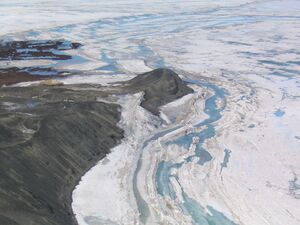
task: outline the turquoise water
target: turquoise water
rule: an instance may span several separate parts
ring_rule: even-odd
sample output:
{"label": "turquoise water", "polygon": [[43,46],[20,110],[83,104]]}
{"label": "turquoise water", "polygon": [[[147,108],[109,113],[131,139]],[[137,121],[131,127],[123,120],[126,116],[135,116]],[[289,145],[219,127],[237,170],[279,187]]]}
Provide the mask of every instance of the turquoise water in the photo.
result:
{"label": "turquoise water", "polygon": [[175,200],[176,196],[176,195],[171,184],[170,185],[171,170],[174,166],[172,163],[164,161],[161,161],[158,166],[156,174],[156,179],[157,191],[160,195],[164,196],[168,196]]}
{"label": "turquoise water", "polygon": [[119,69],[118,69],[116,60],[112,58],[111,58],[103,51],[102,50],[100,58],[103,63],[104,61],[107,65],[97,68],[97,70],[101,70],[108,71],[112,74],[117,74],[119,73]]}
{"label": "turquoise water", "polygon": [[[138,189],[138,183],[137,181],[138,177],[138,173],[142,165],[142,152],[141,154],[137,164],[137,168],[135,170],[133,178],[133,192],[137,203],[139,214],[140,222],[145,223],[150,213],[149,208],[146,202],[142,197]],[[155,134],[145,141],[141,147],[142,151],[151,141],[158,139],[158,138],[163,136],[168,133],[180,128],[182,126],[176,126],[176,127],[165,130],[162,131]],[[160,170],[165,171],[166,171],[167,166],[161,166]],[[168,176],[166,176],[163,174],[161,174],[162,178],[158,178],[161,179],[168,179]],[[161,186],[161,193],[167,193],[164,191],[165,187]],[[160,176],[159,174],[156,176]]]}
{"label": "turquoise water", "polygon": [[133,190],[137,205],[139,213],[139,218],[142,223],[145,224],[148,217],[149,217],[150,213],[148,205],[144,199],[142,197],[138,189],[137,180],[138,171],[140,170],[142,163],[142,161],[140,157],[137,164],[137,167],[134,174],[133,181]]}
{"label": "turquoise water", "polygon": [[[63,24],[58,22],[56,27],[50,29],[44,28],[40,30],[28,30],[25,36],[31,38],[38,39],[40,34],[77,41],[84,45],[84,51],[97,51],[97,58],[92,60],[100,60],[97,70],[114,75],[122,72],[119,60],[143,60],[150,68],[167,67],[172,69],[181,68],[193,69],[194,65],[189,66],[190,58],[201,70],[225,71],[233,77],[240,72],[236,64],[241,65],[245,78],[254,74],[266,77],[287,80],[300,74],[296,67],[299,63],[298,33],[293,31],[298,28],[300,6],[299,1],[254,1],[248,4],[226,5],[231,1],[186,1],[184,5],[180,3],[185,1],[158,1],[158,6],[144,2],[137,4],[124,2],[119,6],[115,4],[100,5],[105,1],[88,0],[79,2],[84,3],[95,2],[100,3],[90,6],[85,4],[75,9],[76,3],[68,0],[68,7],[57,5],[59,12],[69,12],[63,14],[68,20],[70,15],[74,15],[81,20],[69,21],[64,19]],[[174,177],[180,185],[179,178],[170,172],[179,169],[183,165],[195,160],[202,166],[210,162],[215,156],[204,145],[205,141],[215,137],[215,124],[222,116],[222,112],[225,106],[219,108],[216,101],[225,99],[226,91],[212,84],[196,80],[186,80],[188,82],[209,88],[214,94],[205,101],[205,112],[209,117],[196,125],[202,131],[186,134],[168,142],[167,145],[181,145],[187,152],[195,136],[199,139],[194,153],[179,163],[168,161],[160,161],[155,175],[157,192],[162,196],[167,196],[173,199],[177,198],[169,179]],[[185,214],[191,215],[195,224],[213,225],[234,224],[220,212],[209,206],[200,205],[183,191],[184,202],[179,206]],[[137,175],[143,161],[139,159],[133,181],[133,189],[139,210],[141,223],[144,223],[149,215],[149,207],[140,194],[137,185]],[[72,59],[59,62],[54,61],[50,66],[56,67],[65,64],[82,64],[90,60],[80,56],[73,56]],[[172,131],[168,130],[154,135],[142,144],[142,150],[151,142]],[[225,169],[230,158],[230,150],[224,150],[224,156],[221,169]],[[272,112],[280,120],[286,113],[282,108]],[[106,18],[101,17],[103,11],[121,14],[113,19],[110,15]],[[40,16],[40,7],[30,12],[35,16]],[[5,14],[9,12],[1,1],[0,5]],[[102,223],[90,217],[90,224]],[[211,44],[212,49],[208,53],[206,43]],[[273,26],[273,32],[262,32]],[[51,17],[45,12],[52,21],[56,19],[50,11]],[[36,19],[37,24],[48,18]],[[42,75],[50,75],[53,73],[45,71]],[[255,124],[249,124],[249,128],[255,129]],[[240,100],[249,100],[247,96],[243,96]],[[165,40],[171,41],[169,45],[165,46]],[[128,15],[135,11],[140,15]],[[205,213],[204,206],[208,209],[210,214]],[[27,2],[17,7],[26,7]],[[203,3],[209,7],[198,7]],[[10,0],[8,5],[16,6]],[[161,55],[153,49],[160,49]],[[95,16],[85,18],[87,14]],[[233,65],[232,69],[225,64]],[[56,9],[53,4],[52,12]],[[189,7],[192,3],[196,7]],[[166,58],[162,57],[164,51]],[[10,22],[7,26],[13,26]],[[286,32],[290,29],[294,32]],[[18,23],[24,22],[19,19]]]}
{"label": "turquoise water", "polygon": [[187,194],[183,192],[183,196],[184,202],[182,206],[183,210],[192,217],[194,225],[238,225],[229,219],[222,213],[216,210],[212,207],[211,206],[207,206],[208,211],[209,210],[210,214],[209,214],[204,211],[205,209],[201,206],[194,200],[187,195]]}
{"label": "turquoise water", "polygon": [[218,109],[217,102],[220,99],[224,99],[226,94],[225,90],[216,86],[212,84],[203,82],[196,80],[186,80],[187,82],[197,84],[197,85],[206,87],[212,90],[214,94],[206,100],[204,112],[208,115],[208,118],[196,125],[196,127],[205,127],[200,133],[194,132],[180,137],[172,141],[167,142],[168,145],[175,144],[188,149],[190,146],[194,137],[198,137],[199,141],[196,145],[195,154],[187,158],[187,161],[190,162],[195,156],[199,157],[199,161],[197,162],[201,165],[205,165],[204,164],[212,159],[212,157],[208,151],[204,148],[202,146],[205,140],[209,139],[215,136],[215,131],[214,127],[212,123],[213,123],[221,118],[221,113],[225,106],[225,105]]}
{"label": "turquoise water", "polygon": [[285,115],[285,111],[284,111],[281,109],[277,109],[274,113],[275,116],[278,117],[283,117]]}
{"label": "turquoise water", "polygon": [[[191,156],[187,157],[182,163],[174,163],[170,161],[160,161],[156,174],[156,184],[157,192],[162,196],[167,196],[175,200],[178,197],[174,191],[170,180],[171,176],[175,178],[181,187],[179,179],[176,175],[171,174],[171,169],[177,170],[184,164],[189,164],[196,156],[198,159],[198,164],[203,165],[211,160],[213,157],[202,145],[206,140],[214,137],[215,133],[214,122],[218,121],[221,117],[221,113],[225,106],[219,107],[218,108],[217,101],[225,98],[226,92],[224,89],[220,88],[215,85],[197,80],[187,80],[187,82],[195,84],[209,88],[214,94],[206,100],[204,112],[208,115],[208,118],[196,125],[195,127],[206,127],[200,132],[195,132],[184,135],[166,143],[168,145],[178,145],[187,149],[189,148],[192,143],[194,137],[198,137],[199,141],[196,145],[195,153]],[[215,225],[219,224],[226,225],[235,225],[235,223],[229,219],[223,214],[210,206],[207,207],[211,214],[206,213],[204,208],[198,203],[186,194],[182,187],[182,193],[183,203],[179,206],[183,211],[186,214],[191,216],[195,225]],[[230,154],[229,150],[225,150],[224,160],[222,164],[222,168],[227,166]]]}
{"label": "turquoise water", "polygon": [[154,68],[165,68],[166,66],[165,61],[163,58],[156,54],[148,47],[145,44],[141,43],[138,46],[138,50],[136,56],[138,58],[142,58],[146,60],[150,65],[147,65]]}

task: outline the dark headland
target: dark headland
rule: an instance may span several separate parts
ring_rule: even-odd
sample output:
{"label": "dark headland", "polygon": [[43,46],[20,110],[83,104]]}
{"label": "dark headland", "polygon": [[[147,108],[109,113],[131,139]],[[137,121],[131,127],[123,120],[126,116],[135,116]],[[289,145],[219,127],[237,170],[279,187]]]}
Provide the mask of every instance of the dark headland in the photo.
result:
{"label": "dark headland", "polygon": [[71,208],[71,201],[72,191],[83,175],[121,141],[124,132],[117,125],[120,119],[120,105],[107,103],[97,101],[98,96],[104,98],[112,94],[125,94],[145,91],[145,96],[141,105],[151,112],[157,115],[160,106],[165,104],[192,92],[175,72],[167,69],[158,69],[147,73],[142,74],[120,86],[108,90],[104,88],[86,85],[42,86],[14,87],[0,87],[0,225],[76,225],[77,222]]}
{"label": "dark headland", "polygon": [[72,58],[71,56],[63,53],[63,51],[80,48],[81,44],[77,43],[73,43],[69,41],[63,40],[32,40],[30,41],[15,41],[3,42],[5,41],[0,42],[0,60],[35,60],[40,59],[63,60],[67,60]]}
{"label": "dark headland", "polygon": [[67,71],[58,71],[51,67],[28,67],[24,68],[12,67],[8,67],[12,61],[31,60],[53,60],[57,61],[66,60],[72,59],[72,56],[65,53],[65,51],[73,49],[77,49],[82,45],[76,42],[72,42],[65,40],[32,40],[30,41],[0,41],[0,61],[3,61],[7,63],[7,68],[0,68],[0,87],[4,85],[10,85],[15,84],[21,82],[36,81],[40,80],[49,79],[57,76],[66,72]]}

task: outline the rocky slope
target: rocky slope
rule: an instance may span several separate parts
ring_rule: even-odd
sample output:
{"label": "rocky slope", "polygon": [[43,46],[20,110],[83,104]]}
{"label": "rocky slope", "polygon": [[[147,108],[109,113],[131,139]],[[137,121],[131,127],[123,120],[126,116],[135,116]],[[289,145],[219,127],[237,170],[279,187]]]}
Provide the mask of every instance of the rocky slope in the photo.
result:
{"label": "rocky slope", "polygon": [[175,72],[169,69],[160,68],[149,72],[141,74],[126,83],[128,90],[141,91],[145,92],[144,99],[140,105],[145,108],[157,116],[159,112],[159,107],[175,100],[189,93],[194,91],[186,85]]}
{"label": "rocky slope", "polygon": [[120,107],[115,104],[106,103],[97,101],[99,97],[104,98],[112,94],[125,94],[145,91],[145,97],[142,106],[157,115],[160,106],[176,99],[192,91],[181,80],[172,70],[159,69],[148,73],[142,74],[120,86],[107,89],[99,87],[91,88],[86,85],[68,86],[48,86],[6,87],[0,88],[0,217],[0,224],[11,225],[68,225],[77,224],[71,208],[71,197],[72,191],[84,173],[108,153],[110,149],[118,144],[123,136],[123,132],[117,125],[120,118]]}

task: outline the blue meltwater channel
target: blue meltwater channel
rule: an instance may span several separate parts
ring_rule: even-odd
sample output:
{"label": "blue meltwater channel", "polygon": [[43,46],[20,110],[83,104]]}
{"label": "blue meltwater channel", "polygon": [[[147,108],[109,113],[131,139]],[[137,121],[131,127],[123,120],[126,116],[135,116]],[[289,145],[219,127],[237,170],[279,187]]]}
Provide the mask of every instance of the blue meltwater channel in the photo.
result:
{"label": "blue meltwater channel", "polygon": [[[157,192],[162,196],[167,196],[173,199],[177,198],[176,194],[170,181],[170,177],[174,177],[180,186],[179,178],[170,171],[180,169],[182,165],[190,163],[196,156],[197,158],[199,166],[209,162],[212,158],[211,154],[203,147],[203,143],[207,140],[215,136],[215,128],[213,123],[217,121],[222,117],[221,113],[227,105],[218,106],[217,102],[221,100],[225,102],[226,91],[222,88],[220,88],[213,84],[201,81],[188,79],[186,82],[208,88],[214,93],[206,100],[204,112],[208,115],[208,118],[194,126],[204,128],[199,132],[195,132],[187,134],[167,143],[167,145],[176,144],[188,149],[192,143],[194,137],[197,137],[199,141],[196,145],[195,153],[191,156],[185,158],[183,162],[178,163],[174,163],[170,161],[160,161],[156,174],[156,182]],[[205,208],[188,196],[181,186],[183,203],[179,205],[184,213],[191,216],[194,224],[201,225],[237,225],[223,214],[210,206],[206,206],[206,208],[210,213],[205,212]]]}

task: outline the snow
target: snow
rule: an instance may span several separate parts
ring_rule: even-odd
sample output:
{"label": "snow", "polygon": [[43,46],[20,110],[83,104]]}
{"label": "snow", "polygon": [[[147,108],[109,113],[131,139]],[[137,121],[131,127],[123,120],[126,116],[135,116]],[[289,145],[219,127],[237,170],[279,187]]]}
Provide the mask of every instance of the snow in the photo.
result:
{"label": "snow", "polygon": [[[131,185],[132,171],[135,167],[135,159],[138,152],[139,141],[150,133],[148,132],[155,128],[149,122],[153,116],[139,105],[144,93],[139,93],[132,96],[123,96],[118,102],[122,107],[122,118],[119,126],[125,129],[125,138],[120,145],[114,148],[110,154],[90,170],[82,179],[73,193],[73,202],[72,206],[75,214],[78,221],[84,221],[89,217],[96,217],[100,219],[115,221],[119,224],[132,224],[132,221],[136,221],[138,213],[136,207]],[[137,109],[132,114],[132,108]]]}
{"label": "snow", "polygon": [[[181,77],[209,82],[226,90],[225,100],[217,103],[219,108],[225,106],[221,119],[212,124],[215,128],[215,137],[206,140],[203,146],[212,156],[212,160],[200,166],[196,157],[178,169],[173,169],[170,183],[177,198],[162,196],[157,192],[155,177],[158,165],[163,160],[174,163],[182,161],[195,153],[195,143],[187,149],[175,144],[166,144],[178,137],[205,129],[194,126],[209,117],[204,113],[205,101],[214,94],[208,88],[191,85],[195,92],[161,108],[161,118],[153,116],[138,105],[143,94],[121,96],[117,102],[122,105],[122,120],[119,125],[125,130],[126,137],[106,158],[102,160],[85,175],[73,193],[73,210],[80,225],[105,224],[124,225],[141,224],[133,187],[135,172],[138,192],[149,208],[146,224],[193,224],[191,215],[182,212],[183,192],[193,199],[210,215],[209,205],[239,225],[300,225],[299,199],[290,185],[300,179],[299,154],[300,133],[299,102],[300,97],[299,64],[300,46],[299,42],[300,18],[299,0],[276,1],[233,0],[227,1],[165,1],[157,0],[149,1],[135,0],[99,1],[87,0],[65,1],[51,0],[43,2],[38,1],[4,0],[0,3],[1,27],[1,39],[66,39],[83,43],[83,48],[70,51],[70,55],[84,57],[83,61],[55,64],[56,68],[83,70],[85,76],[70,76],[58,79],[66,84],[95,83],[103,85],[130,79],[136,75],[158,67],[168,67],[179,73]],[[1,62],[0,67],[46,65],[48,61]],[[231,153],[227,166],[220,171],[224,156],[224,149],[229,149]],[[277,118],[273,113],[278,109],[284,109],[285,115]],[[138,159],[143,163],[137,172]],[[107,65],[111,70],[100,70]],[[30,85],[31,82],[17,85]]]}

